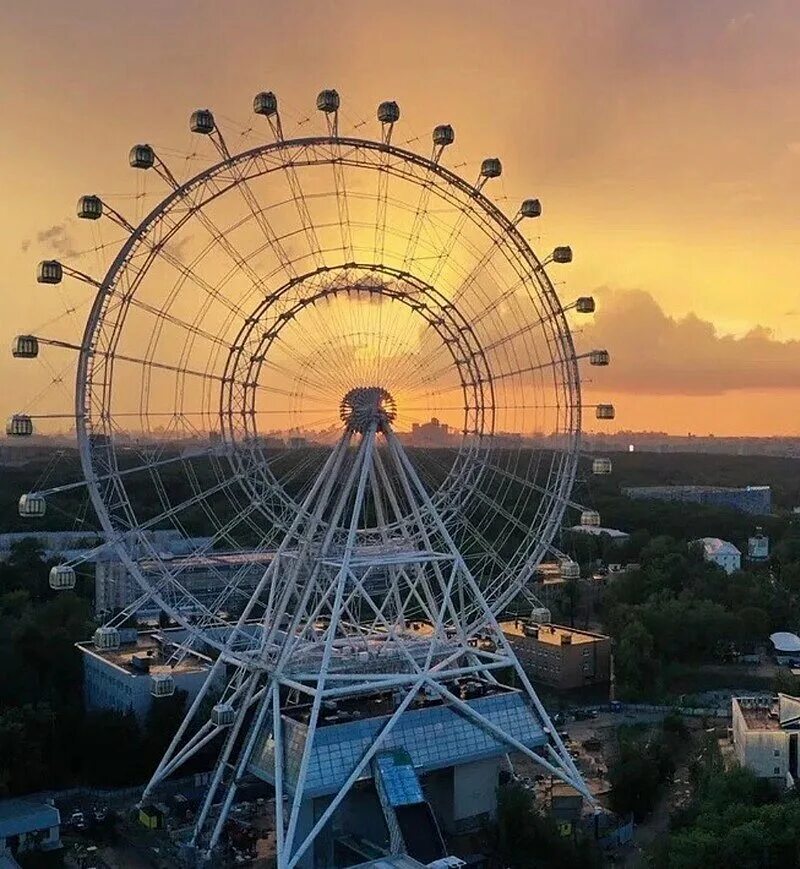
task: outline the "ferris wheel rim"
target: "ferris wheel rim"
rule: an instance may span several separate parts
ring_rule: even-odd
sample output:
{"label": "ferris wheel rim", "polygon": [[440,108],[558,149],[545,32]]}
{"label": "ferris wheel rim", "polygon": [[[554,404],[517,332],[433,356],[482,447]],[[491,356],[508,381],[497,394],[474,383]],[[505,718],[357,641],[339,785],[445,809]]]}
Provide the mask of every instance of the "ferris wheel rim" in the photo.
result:
{"label": "ferris wheel rim", "polygon": [[[86,325],[79,363],[76,390],[76,420],[81,461],[88,480],[95,476],[92,455],[91,433],[87,427],[91,415],[86,396],[93,384],[89,369],[94,350],[90,337],[95,335],[104,303],[113,291],[121,269],[133,250],[162,218],[170,206],[224,170],[260,155],[316,145],[335,145],[388,153],[434,173],[448,183],[469,194],[480,207],[513,242],[517,251],[537,275],[537,283],[553,312],[553,318],[561,321],[554,333],[561,344],[561,364],[572,372],[565,379],[570,395],[572,441],[568,450],[562,452],[562,460],[567,457],[567,468],[560,468],[558,491],[552,498],[553,506],[547,511],[549,518],[544,537],[551,537],[550,530],[560,525],[575,475],[580,434],[580,382],[572,337],[553,286],[539,259],[515,226],[490,199],[462,178],[439,164],[420,155],[397,146],[365,139],[347,137],[315,136],[267,143],[224,159],[200,172],[170,193],[137,225],[124,243],[102,282]],[[116,530],[95,487],[89,485],[98,515],[110,525],[105,530],[110,533]],[[528,542],[537,544],[524,560],[523,567],[534,562],[546,545],[535,541]],[[242,182],[235,180],[196,207],[201,208],[211,200],[224,195]],[[110,370],[109,379],[113,381],[113,356],[106,360]],[[119,471],[113,449],[108,449],[109,459]],[[282,164],[273,167],[261,174],[283,168]],[[308,165],[325,164],[328,160],[319,160]],[[193,209],[186,214],[186,221],[191,215]]]}

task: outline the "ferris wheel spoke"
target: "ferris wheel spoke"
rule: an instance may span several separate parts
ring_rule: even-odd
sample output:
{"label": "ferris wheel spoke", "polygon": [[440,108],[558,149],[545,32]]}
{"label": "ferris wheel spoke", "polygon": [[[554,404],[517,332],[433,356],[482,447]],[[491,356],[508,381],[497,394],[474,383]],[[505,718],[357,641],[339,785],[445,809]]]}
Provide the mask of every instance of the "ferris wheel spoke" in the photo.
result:
{"label": "ferris wheel spoke", "polygon": [[351,231],[350,211],[347,193],[347,186],[344,168],[342,164],[343,157],[341,142],[335,134],[330,163],[333,171],[334,184],[342,238],[342,249],[346,262],[351,262],[354,258]]}
{"label": "ferris wheel spoke", "polygon": [[319,240],[311,216],[303,187],[298,176],[297,170],[291,160],[287,160],[285,164],[285,176],[291,192],[293,201],[310,251],[316,267],[322,266],[324,261]]}
{"label": "ferris wheel spoke", "polygon": [[[288,255],[279,236],[275,231],[259,203],[243,173],[235,163],[231,161],[232,168],[234,167],[234,175],[240,180],[236,186],[247,205],[254,219],[258,223],[267,243],[274,252],[284,271],[291,278],[296,277],[297,273],[292,260]],[[254,286],[261,286],[261,279],[247,264],[247,273],[253,282]]]}

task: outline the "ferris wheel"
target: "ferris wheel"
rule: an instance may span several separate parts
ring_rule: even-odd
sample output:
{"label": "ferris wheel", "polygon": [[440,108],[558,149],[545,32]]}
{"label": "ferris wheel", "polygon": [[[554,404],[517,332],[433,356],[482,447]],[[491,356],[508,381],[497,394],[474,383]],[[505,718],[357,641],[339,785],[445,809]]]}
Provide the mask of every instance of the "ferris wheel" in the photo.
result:
{"label": "ferris wheel", "polygon": [[[85,486],[106,540],[141,592],[96,632],[95,643],[106,648],[119,644],[118,626],[148,600],[189,632],[188,646],[203,646],[236,671],[215,708],[214,726],[254,728],[245,768],[260,737],[244,711],[281,703],[273,688],[292,668],[294,684],[320,683],[350,655],[396,660],[388,670],[372,663],[372,674],[439,666],[441,647],[457,636],[462,656],[473,655],[504,609],[529,585],[541,560],[555,555],[567,577],[578,568],[555,545],[567,509],[578,509],[584,524],[599,524],[599,515],[572,501],[581,431],[580,363],[605,367],[610,355],[603,349],[575,350],[570,318],[595,311],[591,296],[562,302],[547,271],[573,259],[568,245],[537,257],[523,232],[543,212],[539,199],[526,199],[509,214],[488,196],[503,172],[499,158],[483,159],[469,182],[446,164],[456,136],[451,125],[436,126],[424,156],[399,142],[400,110],[394,101],[379,104],[375,139],[347,133],[337,91],[326,90],[316,100],[324,128],[289,137],[274,93],[258,93],[253,104],[270,138],[239,151],[207,108],[192,113],[189,128],[200,145],[185,155],[141,143],[130,150],[130,166],[161,183],[160,201],[138,220],[130,220],[110,197],[81,196],[77,217],[111,228],[116,252],[103,277],[95,278],[63,259],[39,263],[38,282],[58,285],[67,277],[86,285],[90,306],[83,333],[29,334],[14,339],[15,357],[70,353],[75,365],[74,408],[14,414],[8,434],[29,436],[42,418],[74,418],[84,480],[23,494],[19,512],[34,519],[68,490]],[[181,563],[160,548],[153,533],[169,528],[191,544]],[[71,589],[84,555],[53,568],[51,586]],[[212,163],[184,180],[167,163],[192,165],[204,147]],[[295,812],[286,822],[285,866],[298,858]],[[227,810],[211,818],[214,786],[197,833],[211,819],[213,846]],[[180,732],[153,781],[178,767]],[[203,560],[215,581],[193,582],[191,560]],[[433,640],[405,633],[411,623],[428,624]],[[560,746],[561,775],[580,778]],[[597,419],[614,418],[613,405],[592,406]],[[246,127],[236,137],[248,144],[261,133]],[[593,473],[609,472],[608,459],[594,459]]]}

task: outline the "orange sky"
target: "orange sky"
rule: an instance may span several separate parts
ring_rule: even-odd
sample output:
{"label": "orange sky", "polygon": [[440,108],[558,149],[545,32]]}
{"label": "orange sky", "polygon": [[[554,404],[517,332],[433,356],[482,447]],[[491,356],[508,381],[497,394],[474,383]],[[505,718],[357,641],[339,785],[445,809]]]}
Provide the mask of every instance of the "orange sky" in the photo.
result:
{"label": "orange sky", "polygon": [[[34,282],[35,263],[45,256],[93,247],[97,230],[73,219],[76,196],[93,191],[109,196],[136,192],[137,179],[126,164],[127,149],[138,140],[183,151],[191,147],[186,118],[193,108],[208,105],[231,130],[250,125],[252,94],[270,88],[280,96],[290,135],[298,120],[314,114],[313,99],[321,87],[336,87],[342,95],[345,129],[368,118],[374,136],[374,108],[381,99],[397,99],[403,111],[401,140],[427,136],[434,123],[450,122],[458,133],[448,164],[472,179],[483,156],[502,156],[505,174],[492,192],[509,213],[523,196],[540,196],[546,212],[529,236],[537,251],[570,242],[576,262],[555,275],[565,299],[589,291],[605,306],[583,337],[608,346],[617,365],[588,383],[589,399],[615,401],[619,428],[726,434],[800,434],[800,229],[798,201],[800,186],[800,7],[795,0],[635,0],[375,2],[218,2],[142,0],[136,3],[33,1],[5,9],[0,37],[1,102],[0,179],[6,203],[0,214],[0,343],[45,322],[81,300],[83,290],[40,287]],[[0,357],[3,413],[26,406],[34,378],[5,354]],[[136,202],[120,197],[113,201],[135,217]],[[95,256],[80,261],[87,272],[101,267]]]}

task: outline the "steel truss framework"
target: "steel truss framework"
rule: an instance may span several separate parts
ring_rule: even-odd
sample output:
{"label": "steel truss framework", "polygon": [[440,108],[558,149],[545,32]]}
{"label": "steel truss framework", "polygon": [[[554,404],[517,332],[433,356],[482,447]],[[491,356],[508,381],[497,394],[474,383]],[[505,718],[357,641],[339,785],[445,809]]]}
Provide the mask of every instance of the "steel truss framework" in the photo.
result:
{"label": "steel truss framework", "polygon": [[[593,799],[500,629],[493,610],[466,565],[426,489],[388,423],[373,423],[359,438],[350,427],[344,431],[261,583],[270,588],[270,603],[259,630],[260,648],[248,667],[237,669],[221,699],[237,709],[235,719],[225,729],[195,720],[214,677],[207,679],[144,793],[146,801],[161,782],[214,738],[222,740],[219,758],[191,840],[209,858],[217,845],[237,790],[266,731],[273,744],[278,866],[291,869],[301,860],[357,780],[368,774],[369,764],[391,734],[397,722],[424,690],[484,728],[511,750],[523,752],[551,774]],[[397,706],[311,829],[300,835],[298,827],[310,760],[324,702],[374,693],[383,690],[394,690]],[[548,737],[544,749],[537,751],[515,738],[452,692],[453,681],[470,675],[497,684],[495,672],[513,668],[532,710]],[[297,780],[291,789],[286,787],[284,717],[294,704],[311,701],[307,735]],[[396,525],[386,522],[381,551],[358,552],[358,532],[369,501],[376,510],[394,518]],[[371,570],[388,570],[391,579],[379,597],[367,587]],[[248,609],[228,639],[231,647],[248,627]],[[431,629],[422,639],[409,629],[412,618],[420,619]],[[492,639],[493,651],[476,647],[473,641]],[[217,671],[229,657],[223,653],[214,665]],[[356,455],[348,468],[345,458],[350,451]],[[474,603],[470,609],[462,605],[466,597]]]}

